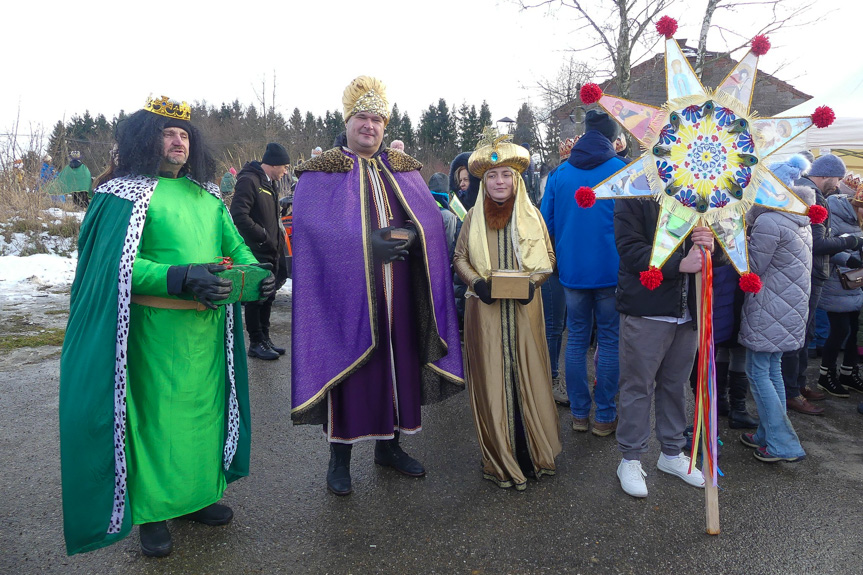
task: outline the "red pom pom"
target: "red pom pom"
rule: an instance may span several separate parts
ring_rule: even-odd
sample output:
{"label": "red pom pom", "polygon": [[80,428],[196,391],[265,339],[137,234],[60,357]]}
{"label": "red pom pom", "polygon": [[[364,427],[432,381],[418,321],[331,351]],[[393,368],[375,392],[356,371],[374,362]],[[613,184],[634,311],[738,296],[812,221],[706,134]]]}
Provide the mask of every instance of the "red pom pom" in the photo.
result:
{"label": "red pom pom", "polygon": [[740,287],[744,292],[751,293],[758,293],[762,288],[762,283],[759,276],[756,273],[748,272],[741,275],[739,283]]}
{"label": "red pom pom", "polygon": [[668,39],[670,39],[676,32],[678,28],[678,25],[676,20],[668,16],[663,16],[656,22],[656,29],[658,33]]}
{"label": "red pom pom", "polygon": [[836,118],[834,111],[829,106],[819,106],[811,116],[814,125],[819,128],[823,128],[832,124]]}
{"label": "red pom pom", "polygon": [[757,56],[761,56],[767,53],[771,47],[771,44],[767,36],[762,35],[758,35],[753,38],[751,45],[751,51]]}
{"label": "red pom pom", "polygon": [[590,187],[582,186],[578,188],[575,194],[576,201],[579,207],[586,208],[592,207],[596,201],[596,196],[594,191]]}
{"label": "red pom pom", "polygon": [[596,102],[602,97],[602,90],[596,83],[587,83],[582,86],[580,90],[580,98],[584,104],[591,104]]}
{"label": "red pom pom", "polygon": [[815,224],[820,224],[824,222],[828,217],[828,213],[827,209],[817,204],[814,204],[809,207],[807,214],[811,222]]}
{"label": "red pom pom", "polygon": [[640,274],[640,281],[644,287],[651,291],[659,287],[663,280],[663,275],[660,269],[652,265],[647,271],[642,271]]}

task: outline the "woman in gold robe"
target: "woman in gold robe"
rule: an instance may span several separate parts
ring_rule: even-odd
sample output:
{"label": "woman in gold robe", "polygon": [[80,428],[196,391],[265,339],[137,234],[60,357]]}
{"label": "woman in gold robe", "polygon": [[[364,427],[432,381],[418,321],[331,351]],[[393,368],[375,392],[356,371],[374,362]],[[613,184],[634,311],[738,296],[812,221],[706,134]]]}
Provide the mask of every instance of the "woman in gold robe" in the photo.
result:
{"label": "woman in gold robe", "polygon": [[[464,325],[467,383],[475,425],[482,454],[483,476],[503,488],[526,489],[527,477],[555,474],[554,458],[561,450],[557,409],[552,396],[551,377],[541,298],[536,293],[551,272],[555,261],[552,244],[540,213],[529,201],[521,174],[529,164],[528,151],[489,133],[469,158],[469,171],[482,180],[478,202],[465,217],[455,251],[454,264],[456,272],[468,287]],[[529,275],[529,296],[524,299],[495,299],[491,297],[492,272],[496,270],[517,270]]]}

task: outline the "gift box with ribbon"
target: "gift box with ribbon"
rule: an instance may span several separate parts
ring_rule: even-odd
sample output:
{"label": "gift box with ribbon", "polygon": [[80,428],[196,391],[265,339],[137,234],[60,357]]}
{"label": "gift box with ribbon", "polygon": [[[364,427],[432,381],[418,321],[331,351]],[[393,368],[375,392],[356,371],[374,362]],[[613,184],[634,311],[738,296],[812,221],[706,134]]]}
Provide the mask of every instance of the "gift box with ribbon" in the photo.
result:
{"label": "gift box with ribbon", "polygon": [[219,262],[229,268],[214,275],[232,280],[232,290],[230,295],[227,299],[216,302],[220,306],[240,302],[257,301],[261,299],[260,290],[260,283],[270,275],[270,271],[254,265],[242,264],[234,264],[228,257]]}

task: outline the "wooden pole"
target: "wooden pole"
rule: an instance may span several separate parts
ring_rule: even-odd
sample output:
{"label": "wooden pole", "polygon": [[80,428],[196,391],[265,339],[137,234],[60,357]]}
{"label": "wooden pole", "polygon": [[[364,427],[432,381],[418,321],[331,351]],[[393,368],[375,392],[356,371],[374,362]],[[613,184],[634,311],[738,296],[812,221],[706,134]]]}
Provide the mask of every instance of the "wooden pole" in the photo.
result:
{"label": "wooden pole", "polygon": [[[705,483],[705,495],[706,529],[707,533],[711,535],[718,535],[720,532],[719,513],[718,494],[718,487],[713,484],[713,470],[707,456],[707,429],[702,429],[701,439],[702,467]],[[702,316],[702,275],[699,271],[696,275],[697,310],[699,330],[702,329],[704,319]],[[699,350],[700,358],[706,350]],[[710,400],[715,402],[715,396]]]}

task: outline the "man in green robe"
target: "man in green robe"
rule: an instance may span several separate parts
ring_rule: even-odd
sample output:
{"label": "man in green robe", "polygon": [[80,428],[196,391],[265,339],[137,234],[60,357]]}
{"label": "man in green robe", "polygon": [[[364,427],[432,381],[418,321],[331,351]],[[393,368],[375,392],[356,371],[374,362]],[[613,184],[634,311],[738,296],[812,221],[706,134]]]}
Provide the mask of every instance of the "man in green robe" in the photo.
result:
{"label": "man in green robe", "polygon": [[[189,106],[165,98],[153,100],[117,128],[119,158],[114,178],[97,188],[81,228],[78,266],[71,294],[70,314],[61,362],[60,395],[60,432],[65,536],[68,554],[89,551],[118,541],[129,533],[133,524],[140,525],[142,553],[149,556],[165,557],[173,548],[166,520],[180,518],[217,526],[227,524],[234,515],[229,507],[218,503],[228,482],[248,474],[250,426],[245,352],[238,304],[216,306],[231,293],[232,281],[215,275],[229,263],[258,264],[232,222],[215,186],[210,183],[215,166],[190,118]],[[272,273],[260,286],[260,295],[267,298],[276,286]]]}

